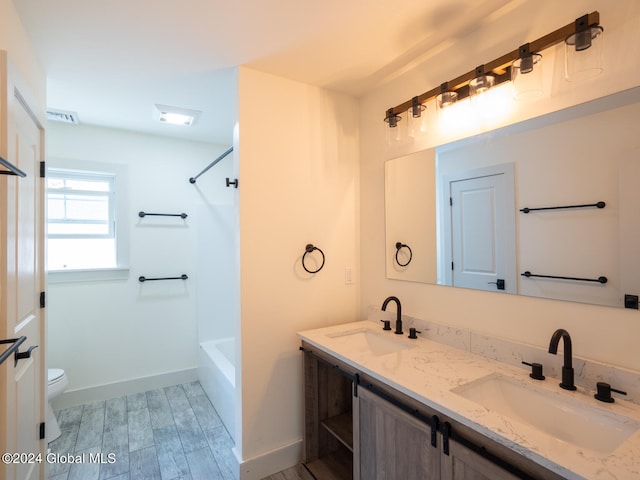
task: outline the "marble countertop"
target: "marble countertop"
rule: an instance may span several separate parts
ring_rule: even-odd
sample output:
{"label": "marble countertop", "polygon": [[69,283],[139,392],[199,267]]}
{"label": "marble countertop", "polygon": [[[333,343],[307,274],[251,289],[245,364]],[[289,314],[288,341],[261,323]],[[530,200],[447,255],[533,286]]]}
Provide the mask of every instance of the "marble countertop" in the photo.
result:
{"label": "marble countertop", "polygon": [[[410,339],[405,335],[394,335],[393,331],[383,331],[381,324],[367,320],[301,332],[297,336],[313,346],[334,356],[349,365],[463,424],[568,479],[609,480],[622,480],[640,478],[640,405],[619,399],[609,404],[598,401],[593,397],[594,391],[579,387],[577,391],[567,391],[559,388],[558,379],[549,377],[544,381],[537,381],[530,378],[527,370],[509,365],[423,338]],[[596,418],[622,418],[626,426],[636,431],[611,451],[582,446],[562,440],[515,416],[504,416],[458,394],[461,386],[497,374],[545,395],[556,396],[563,403],[576,404],[574,411],[585,409]],[[379,340],[378,354],[373,354],[371,349],[348,334],[355,332],[369,332],[375,334],[375,340]],[[396,344],[402,350],[386,352],[387,346]]]}

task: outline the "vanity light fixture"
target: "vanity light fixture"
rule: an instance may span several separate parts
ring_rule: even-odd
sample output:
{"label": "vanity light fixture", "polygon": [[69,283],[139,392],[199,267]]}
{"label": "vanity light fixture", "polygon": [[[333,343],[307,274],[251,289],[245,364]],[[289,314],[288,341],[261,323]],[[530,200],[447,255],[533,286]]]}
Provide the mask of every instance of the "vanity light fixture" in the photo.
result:
{"label": "vanity light fixture", "polygon": [[407,111],[407,115],[409,122],[409,135],[412,137],[416,137],[425,134],[427,131],[427,115],[423,114],[427,109],[426,105],[420,103],[417,96],[413,97],[411,107]]}
{"label": "vanity light fixture", "polygon": [[389,128],[385,129],[386,131],[386,142],[389,146],[400,142],[403,138],[404,134],[406,134],[406,128],[401,129],[400,124],[402,117],[398,114],[396,114],[393,108],[387,110],[385,119],[383,120],[388,124]]}
{"label": "vanity light fixture", "polygon": [[412,98],[411,115],[414,118],[420,118],[422,115],[422,111],[426,110],[426,106],[422,104],[419,103],[419,100],[417,96]]}
{"label": "vanity light fixture", "polygon": [[445,82],[440,85],[440,93],[436,96],[436,100],[437,104],[440,109],[444,109],[453,105],[458,99],[458,92],[452,91],[449,87],[448,82]]}
{"label": "vanity light fixture", "polygon": [[470,96],[473,96],[481,94],[487,91],[494,86],[495,82],[495,78],[493,75],[485,73],[485,69],[484,65],[479,65],[475,70],[475,76],[469,83],[469,92]]}
{"label": "vanity light fixture", "polygon": [[588,16],[586,15],[575,20],[575,32],[567,36],[565,40],[565,78],[569,81],[581,80],[593,77],[602,72],[602,41],[603,30],[602,26],[590,24]]}
{"label": "vanity light fixture", "polygon": [[542,95],[543,91],[542,84],[542,67],[541,62],[542,58],[541,54],[531,52],[529,43],[519,46],[519,58],[514,61],[511,67],[511,79],[513,87],[513,98],[516,100],[526,100],[536,98]]}
{"label": "vanity light fixture", "polygon": [[391,108],[387,110],[386,115],[384,121],[388,123],[390,128],[395,128],[398,126],[398,122],[403,118],[399,115],[394,113],[394,110],[395,109]]}
{"label": "vanity light fixture", "polygon": [[[512,68],[519,68],[518,75],[524,77],[537,72],[537,65],[541,59],[540,52],[562,42],[566,44],[566,80],[582,79],[602,71],[601,57],[603,28],[599,24],[599,12],[594,11],[556,30],[529,43],[529,55],[521,56],[520,48],[515,50],[484,64],[480,73],[477,68],[417,96],[418,104],[424,104],[435,98],[438,108],[442,109],[473,94],[486,90],[488,86],[495,86],[512,79]],[[392,129],[397,125],[397,116],[392,116],[394,112],[404,112],[413,106],[414,98],[387,110],[385,120]],[[493,85],[489,85],[489,77],[493,77]],[[515,61],[519,61],[515,67]],[[578,55],[588,53],[588,55]]]}
{"label": "vanity light fixture", "polygon": [[194,110],[187,109],[157,104],[155,104],[157,120],[164,123],[187,126],[192,126],[196,121],[202,112]]}

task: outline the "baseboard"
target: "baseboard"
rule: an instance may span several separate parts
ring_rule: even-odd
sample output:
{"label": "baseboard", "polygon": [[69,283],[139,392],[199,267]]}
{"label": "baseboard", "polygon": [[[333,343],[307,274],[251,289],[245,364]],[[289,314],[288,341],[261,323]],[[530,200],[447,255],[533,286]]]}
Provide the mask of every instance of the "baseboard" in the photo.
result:
{"label": "baseboard", "polygon": [[152,376],[134,379],[65,392],[61,396],[54,400],[52,407],[57,410],[83,404],[106,400],[117,397],[139,393],[169,386],[192,382],[198,380],[197,368],[192,368],[179,371],[170,372]]}
{"label": "baseboard", "polygon": [[301,439],[290,444],[278,448],[271,451],[243,461],[239,462],[240,480],[258,480],[301,463],[303,443]]}

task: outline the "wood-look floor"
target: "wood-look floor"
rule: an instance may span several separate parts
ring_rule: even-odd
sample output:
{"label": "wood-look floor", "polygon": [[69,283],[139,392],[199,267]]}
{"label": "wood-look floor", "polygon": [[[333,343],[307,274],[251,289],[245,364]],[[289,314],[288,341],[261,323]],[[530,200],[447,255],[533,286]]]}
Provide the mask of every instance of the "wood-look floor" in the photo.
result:
{"label": "wood-look floor", "polygon": [[[231,449],[234,444],[198,381],[99,402],[68,408],[55,412],[63,435],[49,444],[50,452],[61,461],[49,464],[49,480],[237,480]],[[315,480],[301,464],[267,477],[262,480]],[[102,457],[94,457],[101,453]]]}
{"label": "wood-look floor", "polygon": [[[49,464],[49,480],[136,480],[140,479],[159,480],[234,480],[232,452],[233,442],[198,381],[100,402],[73,407],[56,412],[62,433],[61,437],[49,444],[51,452],[59,455],[61,459],[78,458],[81,462]],[[90,455],[102,453],[102,463],[90,462]]]}

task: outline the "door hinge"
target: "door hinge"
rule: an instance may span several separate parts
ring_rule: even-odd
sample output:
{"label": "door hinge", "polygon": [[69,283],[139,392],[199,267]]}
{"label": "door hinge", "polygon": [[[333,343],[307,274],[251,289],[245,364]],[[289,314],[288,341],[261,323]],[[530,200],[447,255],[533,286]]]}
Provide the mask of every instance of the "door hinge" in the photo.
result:
{"label": "door hinge", "polygon": [[46,304],[46,295],[44,291],[40,293],[40,308],[45,308]]}
{"label": "door hinge", "polygon": [[450,206],[453,206],[453,202],[452,197],[449,198],[450,202]]}
{"label": "door hinge", "polygon": [[41,439],[41,440],[46,438],[45,423],[46,422],[41,422],[39,428],[39,439]]}
{"label": "door hinge", "polygon": [[454,262],[452,261],[451,264],[451,268],[453,272],[454,269]]}
{"label": "door hinge", "polygon": [[40,176],[41,178],[45,178],[46,176],[46,163],[43,161],[41,161],[40,164]]}

